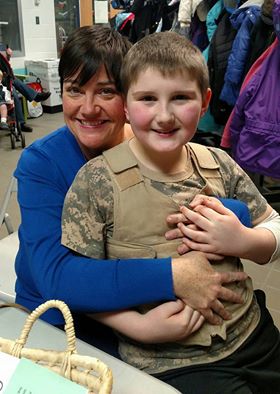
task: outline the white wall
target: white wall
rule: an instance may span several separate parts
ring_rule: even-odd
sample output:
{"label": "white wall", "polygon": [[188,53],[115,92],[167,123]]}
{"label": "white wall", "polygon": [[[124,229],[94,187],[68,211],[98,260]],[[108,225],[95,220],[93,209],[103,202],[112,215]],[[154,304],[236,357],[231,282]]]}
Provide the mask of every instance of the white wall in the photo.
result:
{"label": "white wall", "polygon": [[[25,57],[12,58],[12,65],[14,69],[24,68],[24,60],[36,60],[40,59],[42,60],[52,58],[57,58],[57,51],[56,36],[55,21],[54,0],[37,0],[39,5],[35,5],[36,0],[21,0],[20,2],[23,25],[23,36],[25,51]],[[39,17],[40,24],[36,24],[36,16]]]}

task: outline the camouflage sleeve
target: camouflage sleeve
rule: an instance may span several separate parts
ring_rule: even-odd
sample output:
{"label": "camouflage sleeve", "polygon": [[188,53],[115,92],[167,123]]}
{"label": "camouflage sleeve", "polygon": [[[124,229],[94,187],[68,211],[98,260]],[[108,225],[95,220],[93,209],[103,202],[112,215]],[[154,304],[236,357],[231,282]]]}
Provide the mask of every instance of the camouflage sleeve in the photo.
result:
{"label": "camouflage sleeve", "polygon": [[80,254],[93,258],[101,259],[106,258],[105,253],[106,229],[112,227],[113,207],[113,190],[111,178],[102,158],[98,157],[87,163],[81,168],[76,177],[65,198],[62,219],[62,244]]}
{"label": "camouflage sleeve", "polygon": [[232,198],[237,199],[246,203],[250,211],[251,215],[251,220],[254,221],[262,215],[266,211],[267,207],[267,202],[261,194],[251,179],[241,167],[224,151],[220,149],[214,148],[209,148],[213,154],[220,166],[221,175],[223,180],[227,198]]}

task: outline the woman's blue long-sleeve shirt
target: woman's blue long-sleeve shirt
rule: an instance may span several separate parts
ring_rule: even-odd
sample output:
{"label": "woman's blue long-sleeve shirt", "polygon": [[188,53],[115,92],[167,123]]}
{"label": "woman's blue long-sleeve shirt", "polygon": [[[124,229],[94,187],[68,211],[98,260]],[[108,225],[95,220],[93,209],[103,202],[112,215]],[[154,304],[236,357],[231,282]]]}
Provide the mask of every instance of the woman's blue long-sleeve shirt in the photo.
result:
{"label": "woman's blue long-sleeve shirt", "polygon": [[[59,299],[65,301],[73,311],[90,312],[117,310],[155,301],[174,300],[171,265],[171,258],[160,259],[96,260],[76,255],[61,244],[61,220],[64,198],[79,169],[86,161],[76,140],[68,128],[65,126],[41,139],[36,141],[24,150],[18,163],[15,173],[18,183],[18,199],[21,211],[22,220],[19,230],[20,249],[16,258],[15,267],[17,276],[16,287],[16,302],[32,310],[39,305],[49,299]],[[60,324],[64,322],[62,315],[55,309],[47,311],[43,318],[53,324]]]}

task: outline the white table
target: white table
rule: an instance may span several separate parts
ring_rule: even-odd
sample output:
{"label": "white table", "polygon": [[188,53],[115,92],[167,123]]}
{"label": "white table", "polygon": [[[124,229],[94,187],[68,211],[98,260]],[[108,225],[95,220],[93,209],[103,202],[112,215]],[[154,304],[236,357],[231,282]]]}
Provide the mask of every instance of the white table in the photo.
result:
{"label": "white table", "polygon": [[[82,341],[77,339],[77,348],[78,354],[91,356],[98,358],[108,365],[112,369],[114,382],[113,387],[113,394],[172,394],[179,393],[179,391],[170,386],[131,366]],[[59,329],[48,324],[41,320],[37,320],[32,328],[27,344],[28,347],[35,347],[56,350],[64,350],[66,347],[66,336],[64,332]],[[19,309],[10,308],[0,308],[0,336],[12,340],[18,338],[23,327],[27,314]]]}

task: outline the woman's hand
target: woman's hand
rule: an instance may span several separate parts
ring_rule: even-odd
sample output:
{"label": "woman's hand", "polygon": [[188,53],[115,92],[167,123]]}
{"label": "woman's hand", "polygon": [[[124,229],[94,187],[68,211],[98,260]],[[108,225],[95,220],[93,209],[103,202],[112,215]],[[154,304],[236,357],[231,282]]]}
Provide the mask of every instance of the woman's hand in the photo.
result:
{"label": "woman's hand", "polygon": [[238,294],[223,285],[239,281],[243,281],[247,279],[248,275],[244,272],[237,271],[227,272],[219,272],[215,271],[207,259],[204,253],[192,251],[183,256],[172,259],[172,270],[174,290],[175,294],[187,304],[202,314],[209,323],[214,324],[221,324],[222,319],[228,320],[232,317],[221,301],[226,301],[236,303],[243,303],[242,297]]}

